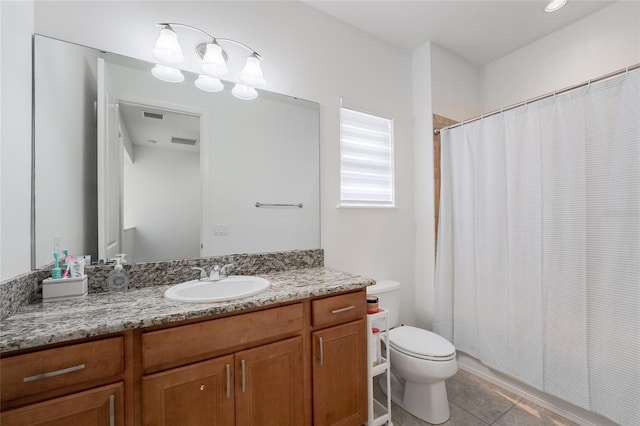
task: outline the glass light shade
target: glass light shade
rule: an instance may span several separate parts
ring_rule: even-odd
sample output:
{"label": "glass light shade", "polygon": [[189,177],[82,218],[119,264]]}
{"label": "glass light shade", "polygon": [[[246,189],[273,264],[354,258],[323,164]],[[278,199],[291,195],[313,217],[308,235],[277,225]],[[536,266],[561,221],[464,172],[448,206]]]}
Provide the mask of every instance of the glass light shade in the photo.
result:
{"label": "glass light shade", "polygon": [[224,86],[220,79],[207,76],[201,74],[195,82],[195,86],[200,89],[204,91],[211,92],[219,92],[223,90]]}
{"label": "glass light shade", "polygon": [[226,62],[223,56],[221,47],[216,43],[207,43],[206,52],[203,58],[200,69],[201,73],[214,78],[219,78],[224,76],[228,72]]}
{"label": "glass light shade", "polygon": [[163,81],[173,83],[179,83],[184,81],[184,76],[180,70],[176,68],[169,67],[161,64],[157,64],[150,72],[157,78]]}
{"label": "glass light shade", "polygon": [[265,86],[266,82],[264,79],[259,59],[253,55],[252,55],[247,58],[246,63],[239,78],[239,82],[243,85],[248,86],[254,88],[256,87],[261,88]]}
{"label": "glass light shade", "polygon": [[152,57],[158,62],[163,65],[172,66],[177,66],[182,65],[185,61],[182,51],[177,39],[177,35],[172,29],[165,27],[160,31],[160,35],[152,52]]}
{"label": "glass light shade", "polygon": [[258,98],[258,93],[255,88],[254,88],[237,83],[232,90],[232,94],[236,97],[243,100],[252,100]]}
{"label": "glass light shade", "polygon": [[551,0],[547,5],[545,8],[545,12],[554,12],[558,10],[564,6],[567,2],[567,0]]}

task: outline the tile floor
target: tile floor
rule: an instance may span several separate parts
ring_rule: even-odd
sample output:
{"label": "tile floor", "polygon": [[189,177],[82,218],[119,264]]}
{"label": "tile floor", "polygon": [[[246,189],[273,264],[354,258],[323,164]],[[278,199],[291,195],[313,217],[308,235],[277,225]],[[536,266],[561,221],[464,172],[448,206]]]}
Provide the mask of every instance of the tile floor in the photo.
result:
{"label": "tile floor", "polygon": [[[460,369],[457,374],[446,382],[451,415],[450,419],[442,426],[485,426],[489,425],[504,426],[573,426],[577,424],[555,414],[495,385]],[[393,403],[392,408],[392,421],[394,426],[427,426],[432,425],[411,415]],[[374,388],[377,399],[381,400],[384,396],[376,384]]]}

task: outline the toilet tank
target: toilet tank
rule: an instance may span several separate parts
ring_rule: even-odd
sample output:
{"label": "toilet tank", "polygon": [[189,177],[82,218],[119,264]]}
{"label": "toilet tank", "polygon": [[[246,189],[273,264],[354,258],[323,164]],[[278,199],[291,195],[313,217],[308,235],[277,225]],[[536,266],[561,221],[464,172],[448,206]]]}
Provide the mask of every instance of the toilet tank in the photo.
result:
{"label": "toilet tank", "polygon": [[379,307],[384,308],[389,310],[389,327],[395,327],[400,325],[399,321],[400,303],[400,282],[389,280],[378,280],[375,285],[366,287],[366,291],[368,295],[374,295],[378,297],[379,301]]}

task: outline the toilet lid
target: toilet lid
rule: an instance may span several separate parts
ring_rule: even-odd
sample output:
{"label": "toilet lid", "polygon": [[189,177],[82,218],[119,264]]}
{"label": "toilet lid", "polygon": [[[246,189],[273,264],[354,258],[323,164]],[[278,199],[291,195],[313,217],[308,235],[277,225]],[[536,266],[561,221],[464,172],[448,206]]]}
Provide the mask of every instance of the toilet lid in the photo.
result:
{"label": "toilet lid", "polygon": [[413,354],[419,357],[427,357],[430,359],[450,359],[455,353],[455,347],[448,341],[442,337],[436,334],[426,330],[410,326],[400,326],[389,331],[389,341],[391,346],[400,351],[409,354]]}

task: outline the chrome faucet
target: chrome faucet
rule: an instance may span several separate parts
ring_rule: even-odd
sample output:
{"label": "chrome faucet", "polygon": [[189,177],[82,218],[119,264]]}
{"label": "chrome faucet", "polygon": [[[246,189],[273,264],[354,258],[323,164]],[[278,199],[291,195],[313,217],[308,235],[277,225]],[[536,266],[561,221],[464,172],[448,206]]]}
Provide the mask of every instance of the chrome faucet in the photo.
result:
{"label": "chrome faucet", "polygon": [[227,278],[227,268],[233,265],[231,262],[230,264],[226,264],[222,266],[218,265],[214,265],[208,276],[206,270],[202,268],[196,267],[192,267],[191,269],[200,271],[200,275],[199,280],[204,281],[218,281]]}
{"label": "chrome faucet", "polygon": [[200,272],[199,280],[203,281],[208,279],[208,276],[205,270],[205,269],[198,267],[191,267],[192,270],[199,270]]}
{"label": "chrome faucet", "polygon": [[222,266],[218,265],[214,265],[211,271],[209,276],[209,280],[214,281],[222,280],[223,279],[227,278],[227,268],[233,265],[233,263],[229,263]]}
{"label": "chrome faucet", "polygon": [[221,279],[220,273],[221,271],[220,265],[214,265],[211,271],[210,270],[209,279],[211,281],[217,281]]}
{"label": "chrome faucet", "polygon": [[220,278],[227,278],[228,276],[227,272],[227,268],[234,265],[233,263],[223,265],[220,269]]}

